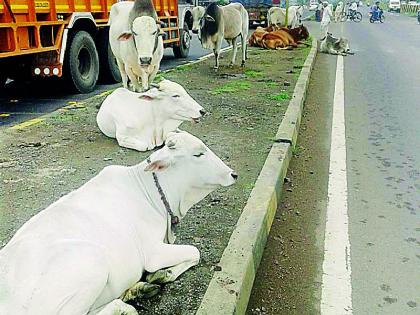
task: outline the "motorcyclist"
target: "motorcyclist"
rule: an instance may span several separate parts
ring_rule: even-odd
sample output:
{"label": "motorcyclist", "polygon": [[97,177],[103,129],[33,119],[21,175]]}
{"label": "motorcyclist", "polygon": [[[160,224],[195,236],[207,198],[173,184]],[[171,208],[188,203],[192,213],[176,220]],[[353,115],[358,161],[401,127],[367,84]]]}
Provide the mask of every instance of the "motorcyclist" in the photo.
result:
{"label": "motorcyclist", "polygon": [[379,20],[381,16],[382,12],[382,9],[380,7],[380,2],[378,1],[376,1],[374,5],[371,8],[371,13],[373,17],[375,20]]}

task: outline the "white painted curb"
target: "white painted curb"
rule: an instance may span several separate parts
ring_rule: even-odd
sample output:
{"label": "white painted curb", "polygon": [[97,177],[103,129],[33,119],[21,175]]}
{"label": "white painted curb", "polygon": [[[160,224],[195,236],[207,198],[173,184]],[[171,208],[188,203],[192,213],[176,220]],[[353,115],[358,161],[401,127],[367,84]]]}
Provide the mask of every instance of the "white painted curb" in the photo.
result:
{"label": "white painted curb", "polygon": [[215,272],[197,312],[196,315],[222,315],[245,314],[255,277],[281,195],[283,183],[292,153],[292,148],[296,143],[297,135],[307,88],[314,61],[317,53],[317,44],[314,39],[311,50],[305,62],[295,88],[294,93],[278,132],[276,138],[250,196],[234,230],[227,246],[224,251],[219,264],[221,270]]}

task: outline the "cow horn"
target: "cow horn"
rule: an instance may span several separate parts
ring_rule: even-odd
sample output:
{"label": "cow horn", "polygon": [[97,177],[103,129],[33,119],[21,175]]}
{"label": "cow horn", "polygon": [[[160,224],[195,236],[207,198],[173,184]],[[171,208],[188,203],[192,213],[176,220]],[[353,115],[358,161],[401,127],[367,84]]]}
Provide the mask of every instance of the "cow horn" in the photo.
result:
{"label": "cow horn", "polygon": [[163,36],[161,37],[166,38],[166,33],[164,31],[160,31],[158,34],[158,36]]}

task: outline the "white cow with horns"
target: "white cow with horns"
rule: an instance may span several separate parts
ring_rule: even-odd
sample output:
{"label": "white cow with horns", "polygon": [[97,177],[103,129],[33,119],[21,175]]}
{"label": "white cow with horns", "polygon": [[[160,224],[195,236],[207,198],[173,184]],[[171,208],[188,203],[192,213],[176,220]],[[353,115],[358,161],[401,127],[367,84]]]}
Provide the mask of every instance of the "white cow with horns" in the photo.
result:
{"label": "white cow with horns", "polygon": [[119,145],[123,147],[134,149],[140,151],[152,150],[154,148],[163,144],[169,132],[175,131],[184,121],[198,122],[201,116],[205,114],[205,110],[190,96],[182,86],[174,82],[168,80],[164,80],[159,83],[159,88],[153,88],[143,93],[135,93],[123,88],[117,89],[106,98],[102,104],[97,116],[97,123],[100,129],[106,136],[117,139]]}
{"label": "white cow with horns", "polygon": [[303,14],[304,6],[290,6],[288,12],[288,21],[287,25],[286,24],[286,18],[285,20],[286,13],[286,9],[278,7],[271,7],[267,13],[267,17],[268,25],[285,26],[292,28],[298,27],[301,23],[301,18]]}
{"label": "white cow with horns", "polygon": [[[239,176],[197,138],[185,132],[177,132],[170,135],[164,147],[151,155],[146,161],[131,167],[109,166],[81,187],[63,197],[33,217],[21,227],[10,241],[0,252],[0,314],[5,315],[132,315],[137,314],[135,309],[124,302],[143,294],[147,295],[159,289],[160,284],[174,281],[184,272],[199,262],[200,254],[196,247],[189,245],[173,245],[174,237],[171,227],[185,216],[192,206],[218,187],[232,185]],[[145,272],[149,273],[145,282],[139,282]]]}
{"label": "white cow with horns", "polygon": [[133,90],[139,92],[149,89],[151,83],[155,77],[159,69],[164,50],[162,35],[165,35],[160,29],[160,23],[157,18],[157,15],[151,0],[135,0],[135,2],[129,1],[118,2],[111,7],[110,17],[109,21],[110,25],[109,34],[110,45],[113,53],[116,58],[121,75],[124,87],[128,89],[128,77],[133,85]]}

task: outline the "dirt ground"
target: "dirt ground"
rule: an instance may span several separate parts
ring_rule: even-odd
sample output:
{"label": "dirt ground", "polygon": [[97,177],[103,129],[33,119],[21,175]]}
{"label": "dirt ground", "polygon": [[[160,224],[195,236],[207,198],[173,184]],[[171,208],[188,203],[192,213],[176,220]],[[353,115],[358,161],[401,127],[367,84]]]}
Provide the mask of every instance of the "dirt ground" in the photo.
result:
{"label": "dirt ground", "polygon": [[332,110],[332,98],[334,90],[334,85],[329,83],[334,80],[335,73],[324,70],[334,67],[326,67],[324,63],[330,61],[326,55],[318,55],[310,83],[297,144],[289,169],[286,182],[282,194],[282,200],[277,212],[265,249],[248,306],[247,315],[263,314],[288,315],[312,315],[319,314],[319,308],[323,253],[323,241],[328,183],[329,151]]}
{"label": "dirt ground", "polygon": [[[174,283],[165,286],[159,295],[137,306],[141,314],[193,314],[201,301],[216,265],[226,245],[273,142],[274,137],[293,91],[294,86],[309,49],[304,48],[292,51],[268,51],[250,48],[247,66],[243,69],[238,66],[227,68],[230,53],[221,60],[222,66],[216,74],[212,68],[214,62],[213,58],[198,64],[184,66],[168,73],[163,76],[182,84],[190,93],[209,113],[200,124],[194,125],[185,122],[181,127],[199,137],[240,175],[237,184],[231,187],[217,190],[193,208],[178,228],[177,243],[190,244],[198,247],[202,258],[199,265],[184,274]],[[4,246],[18,228],[32,216],[62,196],[77,188],[94,176],[105,166],[113,164],[132,165],[138,163],[147,157],[150,153],[142,153],[119,147],[114,139],[110,139],[101,134],[96,125],[95,119],[98,108],[106,95],[102,95],[81,103],[73,104],[46,117],[41,123],[19,130],[4,130],[0,138],[0,247]]]}

